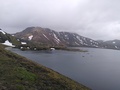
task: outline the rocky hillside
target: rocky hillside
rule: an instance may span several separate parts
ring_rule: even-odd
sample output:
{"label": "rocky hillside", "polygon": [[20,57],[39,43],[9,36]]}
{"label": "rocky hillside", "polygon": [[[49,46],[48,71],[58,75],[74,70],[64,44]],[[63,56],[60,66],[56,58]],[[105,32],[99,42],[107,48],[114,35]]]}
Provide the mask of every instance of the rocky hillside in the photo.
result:
{"label": "rocky hillside", "polygon": [[14,33],[15,37],[26,40],[36,43],[38,43],[42,45],[55,46],[78,46],[93,47],[98,47],[100,46],[98,42],[89,38],[84,37],[79,35],[75,33],[65,32],[57,32],[53,30],[47,28],[35,27],[29,27],[27,28],[21,32],[15,34]]}
{"label": "rocky hillside", "polygon": [[41,65],[39,65],[25,58],[11,52],[4,50],[2,45],[0,45],[0,90],[91,90],[85,86],[78,83],[56,72]]}

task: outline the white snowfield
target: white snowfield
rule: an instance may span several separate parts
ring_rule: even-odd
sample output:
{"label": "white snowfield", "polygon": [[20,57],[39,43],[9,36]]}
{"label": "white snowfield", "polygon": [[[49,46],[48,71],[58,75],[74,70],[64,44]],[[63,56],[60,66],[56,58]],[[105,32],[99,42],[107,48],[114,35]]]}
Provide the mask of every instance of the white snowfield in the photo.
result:
{"label": "white snowfield", "polygon": [[113,42],[114,45],[116,42]]}
{"label": "white snowfield", "polygon": [[28,44],[25,42],[21,42],[21,44]]}
{"label": "white snowfield", "polygon": [[16,46],[12,45],[12,43],[7,40],[3,43],[1,44],[9,46],[11,47],[15,47]]}
{"label": "white snowfield", "polygon": [[28,38],[30,39],[28,40],[32,40],[33,36],[34,35],[30,35]]}

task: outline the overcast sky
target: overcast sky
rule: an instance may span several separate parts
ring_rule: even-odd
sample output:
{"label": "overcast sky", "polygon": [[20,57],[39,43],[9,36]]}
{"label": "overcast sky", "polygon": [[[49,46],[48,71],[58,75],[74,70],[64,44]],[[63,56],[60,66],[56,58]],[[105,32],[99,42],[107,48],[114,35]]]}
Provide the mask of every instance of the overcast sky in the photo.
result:
{"label": "overcast sky", "polygon": [[5,31],[9,33],[13,33],[21,31],[28,27],[33,26],[38,26],[52,29],[56,31],[65,31],[74,32],[86,37],[88,37],[96,40],[100,39],[105,40],[116,39],[120,39],[120,0],[0,0],[0,28]]}

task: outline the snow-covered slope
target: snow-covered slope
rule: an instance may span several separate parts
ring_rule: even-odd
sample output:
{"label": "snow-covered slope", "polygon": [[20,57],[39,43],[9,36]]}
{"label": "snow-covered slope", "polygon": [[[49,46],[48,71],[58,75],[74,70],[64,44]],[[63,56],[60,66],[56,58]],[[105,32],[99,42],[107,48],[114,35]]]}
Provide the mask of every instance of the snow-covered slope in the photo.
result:
{"label": "snow-covered slope", "polygon": [[1,44],[12,47],[15,47],[12,43],[7,40],[3,43]]}
{"label": "snow-covered slope", "polygon": [[17,39],[15,37],[7,33],[1,29],[0,30],[0,43],[8,46],[14,47],[20,44],[19,40],[18,42]]}

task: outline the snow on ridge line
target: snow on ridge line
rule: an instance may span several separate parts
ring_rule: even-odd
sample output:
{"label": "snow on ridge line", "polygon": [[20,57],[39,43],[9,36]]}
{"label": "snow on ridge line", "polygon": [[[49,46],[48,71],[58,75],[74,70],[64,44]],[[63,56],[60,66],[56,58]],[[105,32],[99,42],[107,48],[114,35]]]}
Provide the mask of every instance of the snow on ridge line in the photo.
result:
{"label": "snow on ridge line", "polygon": [[12,47],[16,47],[13,45],[12,44],[12,43],[7,40],[3,43],[1,44],[5,45],[10,46]]}
{"label": "snow on ridge line", "polygon": [[2,32],[5,36],[6,33],[4,31],[0,30],[0,32]]}

